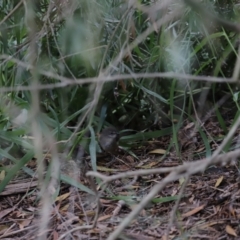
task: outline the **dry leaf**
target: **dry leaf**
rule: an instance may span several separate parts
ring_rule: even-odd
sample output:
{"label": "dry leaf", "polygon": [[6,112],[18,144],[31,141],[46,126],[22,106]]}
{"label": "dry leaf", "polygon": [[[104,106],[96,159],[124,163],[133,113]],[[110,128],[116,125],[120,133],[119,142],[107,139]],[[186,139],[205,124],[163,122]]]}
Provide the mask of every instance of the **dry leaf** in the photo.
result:
{"label": "dry leaf", "polygon": [[97,222],[103,221],[112,217],[112,215],[108,214],[110,215],[105,215],[101,217],[99,217],[97,221],[99,221]]}
{"label": "dry leaf", "polygon": [[126,156],[126,158],[127,162],[132,163],[134,163],[134,158],[131,156],[130,155]]}
{"label": "dry leaf", "polygon": [[69,208],[69,204],[64,205],[63,208],[62,206],[60,210],[65,212],[68,211]]}
{"label": "dry leaf", "polygon": [[163,235],[162,238],[162,240],[167,240],[169,238],[165,235]]}
{"label": "dry leaf", "polygon": [[150,151],[149,154],[160,154],[164,155],[166,152],[166,150],[162,149],[157,149]]}
{"label": "dry leaf", "polygon": [[62,201],[68,197],[69,197],[70,193],[69,191],[68,193],[66,193],[62,195],[57,197],[56,200],[57,201]]}
{"label": "dry leaf", "polygon": [[25,227],[29,226],[29,224],[30,224],[32,220],[30,219],[25,219],[25,220],[18,222],[19,227],[22,231]]}
{"label": "dry leaf", "polygon": [[195,196],[193,195],[189,200],[190,203],[193,203]]}
{"label": "dry leaf", "polygon": [[124,93],[125,92],[126,94],[127,91],[125,82],[123,80],[119,80],[119,82],[118,82],[121,87]]}
{"label": "dry leaf", "polygon": [[17,207],[14,207],[10,208],[0,211],[0,219],[4,219],[2,218],[4,217],[15,210],[16,208]]}
{"label": "dry leaf", "polygon": [[183,128],[186,130],[191,128],[194,127],[194,123],[192,122],[190,123],[189,123]]}
{"label": "dry leaf", "polygon": [[206,205],[202,205],[184,214],[182,214],[182,217],[188,217],[193,215],[202,210],[205,206]]}
{"label": "dry leaf", "polygon": [[120,211],[125,204],[125,201],[121,200],[117,203],[117,207],[116,207],[113,212],[113,216],[114,216],[118,215]]}
{"label": "dry leaf", "polygon": [[232,206],[231,204],[229,207],[230,214],[231,213],[234,218],[236,217],[235,210]]}
{"label": "dry leaf", "polygon": [[223,176],[219,177],[215,185],[215,187],[218,187],[221,183],[223,179]]}
{"label": "dry leaf", "polygon": [[10,227],[6,224],[2,225],[0,225],[0,229],[1,233],[5,231],[3,230],[6,230]]}
{"label": "dry leaf", "polygon": [[174,188],[172,191],[171,196],[175,196],[177,194],[178,190]]}
{"label": "dry leaf", "polygon": [[113,169],[105,167],[99,166],[97,166],[97,170],[105,172],[118,172],[122,170],[120,169]]}
{"label": "dry leaf", "polygon": [[227,225],[225,229],[227,233],[233,236],[237,237],[237,235],[234,229],[229,225]]}
{"label": "dry leaf", "polygon": [[205,147],[202,147],[197,150],[194,151],[197,153],[201,152],[206,149],[205,148]]}
{"label": "dry leaf", "polygon": [[183,177],[182,176],[179,180],[180,186],[185,182],[185,178]]}
{"label": "dry leaf", "polygon": [[58,232],[54,230],[53,233],[53,240],[55,240],[59,239],[59,236]]}
{"label": "dry leaf", "polygon": [[207,229],[212,226],[220,224],[223,224],[225,222],[221,221],[214,221],[206,223],[205,223],[198,225],[199,229]]}
{"label": "dry leaf", "polygon": [[[143,166],[140,166],[141,169],[151,169],[160,162],[152,162],[148,164]],[[138,166],[137,165],[137,167],[138,167]]]}

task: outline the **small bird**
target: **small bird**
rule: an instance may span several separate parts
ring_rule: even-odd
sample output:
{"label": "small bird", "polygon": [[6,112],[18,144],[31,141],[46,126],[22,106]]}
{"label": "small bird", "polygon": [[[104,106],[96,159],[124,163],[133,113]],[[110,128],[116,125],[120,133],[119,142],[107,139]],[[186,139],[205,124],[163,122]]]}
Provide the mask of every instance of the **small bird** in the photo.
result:
{"label": "small bird", "polygon": [[99,139],[99,143],[103,151],[107,152],[111,154],[114,154],[118,148],[119,134],[118,130],[114,127],[106,127],[100,134]]}

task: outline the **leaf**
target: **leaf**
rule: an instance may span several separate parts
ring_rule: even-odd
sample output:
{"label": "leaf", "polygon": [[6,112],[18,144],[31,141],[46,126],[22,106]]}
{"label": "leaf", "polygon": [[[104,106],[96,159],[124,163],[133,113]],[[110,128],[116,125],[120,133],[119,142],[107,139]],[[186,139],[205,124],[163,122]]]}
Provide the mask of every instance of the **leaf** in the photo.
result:
{"label": "leaf", "polygon": [[66,175],[62,174],[61,175],[61,180],[66,183],[71,185],[72,186],[76,187],[83,191],[93,195],[95,195],[95,193],[89,188],[78,182]]}
{"label": "leaf", "polygon": [[166,152],[166,150],[162,149],[157,149],[150,151],[149,154],[160,154],[164,155]]}
{"label": "leaf", "polygon": [[188,217],[193,215],[197,213],[202,210],[205,206],[206,205],[202,205],[184,214],[182,214],[182,217]]}
{"label": "leaf", "polygon": [[91,134],[91,138],[89,148],[90,155],[91,157],[91,161],[92,167],[94,171],[97,171],[96,155],[96,144],[95,133],[92,127],[89,127],[90,132]]}
{"label": "leaf", "polygon": [[229,225],[227,225],[225,229],[227,233],[233,236],[237,237],[237,235],[234,229]]}
{"label": "leaf", "polygon": [[183,177],[182,176],[179,180],[180,185],[181,185],[185,182],[185,178]]}
{"label": "leaf", "polygon": [[172,133],[172,129],[170,126],[169,128],[165,128],[161,130],[153,131],[143,132],[139,132],[135,134],[123,136],[120,139],[120,144],[121,146],[121,142],[125,142],[126,141],[130,142],[133,141],[146,140],[154,138],[157,138],[168,135]]}
{"label": "leaf", "polygon": [[181,196],[175,195],[177,196],[172,196],[166,197],[156,198],[152,199],[152,202],[155,203],[164,203],[178,200],[180,197]]}
{"label": "leaf", "polygon": [[221,183],[223,179],[223,176],[219,177],[215,185],[215,187],[218,187]]}
{"label": "leaf", "polygon": [[118,172],[121,170],[117,169],[114,169],[100,166],[97,166],[97,170],[99,171],[108,172]]}
{"label": "leaf", "polygon": [[[0,215],[0,219],[2,219],[7,215],[10,213],[11,213],[16,209],[15,205],[14,207],[3,210],[1,210]],[[1,231],[1,227],[0,229]]]}
{"label": "leaf", "polygon": [[205,147],[203,147],[199,148],[199,149],[195,151],[195,153],[199,153],[203,151],[204,149],[205,151]]}
{"label": "leaf", "polygon": [[105,215],[103,216],[98,218],[98,222],[103,221],[112,217],[112,215]]}
{"label": "leaf", "polygon": [[0,181],[2,181],[5,177],[5,171],[4,170],[0,172]]}
{"label": "leaf", "polygon": [[62,194],[62,195],[57,197],[56,200],[57,201],[62,201],[68,197],[69,197],[70,193],[69,191],[68,193]]}
{"label": "leaf", "polygon": [[26,154],[22,159],[20,159],[18,163],[11,168],[11,171],[9,171],[4,179],[0,184],[0,192],[2,192],[6,186],[14,177],[21,168],[28,162],[33,158],[34,154],[34,152],[32,150],[27,153]]}

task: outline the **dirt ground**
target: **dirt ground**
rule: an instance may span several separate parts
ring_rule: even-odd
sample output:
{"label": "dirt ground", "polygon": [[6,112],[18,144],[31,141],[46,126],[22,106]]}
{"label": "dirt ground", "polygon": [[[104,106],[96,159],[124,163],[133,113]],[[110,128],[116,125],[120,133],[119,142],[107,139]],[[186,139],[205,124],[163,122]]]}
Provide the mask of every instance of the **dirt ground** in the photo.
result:
{"label": "dirt ground", "polygon": [[[196,174],[187,178],[183,177],[169,183],[144,207],[133,221],[124,230],[118,239],[148,240],[159,239],[240,239],[240,227],[239,223],[240,213],[239,168],[237,159],[225,165],[210,166],[206,171]],[[50,222],[46,230],[48,239],[106,239],[141,201],[155,185],[164,180],[168,173],[157,173],[134,177],[112,180],[102,192],[94,182],[95,188],[98,192],[99,203],[95,196],[65,184],[61,183],[60,192],[52,207]],[[174,167],[205,158],[209,150],[199,131],[193,130],[195,125],[190,122],[185,122],[178,135],[181,149],[179,156],[173,147],[166,153],[172,139],[171,135],[152,140],[132,151],[137,155],[138,160],[121,150],[110,168],[106,166],[106,162],[110,161],[111,156],[105,156],[98,160],[99,171],[106,176],[111,176],[117,173],[124,173],[130,171]],[[37,179],[21,173],[14,179],[0,195],[0,239],[32,239],[37,237],[38,222],[41,211],[41,204],[38,200]],[[216,149],[224,137],[224,133],[215,118],[211,118],[204,124],[204,130],[212,153]],[[238,131],[237,131],[228,151],[238,148]],[[91,188],[91,182],[86,178],[81,178],[81,183]],[[28,163],[28,167],[36,169],[36,163],[34,160]],[[229,129],[233,120],[228,120]],[[163,153],[167,154],[162,158]]]}

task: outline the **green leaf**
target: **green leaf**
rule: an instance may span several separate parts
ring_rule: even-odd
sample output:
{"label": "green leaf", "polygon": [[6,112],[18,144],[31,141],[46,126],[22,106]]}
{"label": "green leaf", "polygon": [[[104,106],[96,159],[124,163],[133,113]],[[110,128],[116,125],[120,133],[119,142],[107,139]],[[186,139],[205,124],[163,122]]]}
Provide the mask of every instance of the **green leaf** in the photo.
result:
{"label": "green leaf", "polygon": [[63,174],[62,173],[60,179],[64,182],[81,190],[90,194],[95,195],[95,193],[90,189],[83,185],[77,181],[76,181],[68,176]]}
{"label": "green leaf", "polygon": [[3,191],[6,186],[14,177],[23,166],[24,168],[24,165],[30,161],[34,156],[34,151],[29,151],[29,152],[13,166],[7,174],[3,181],[0,184],[0,194]]}

